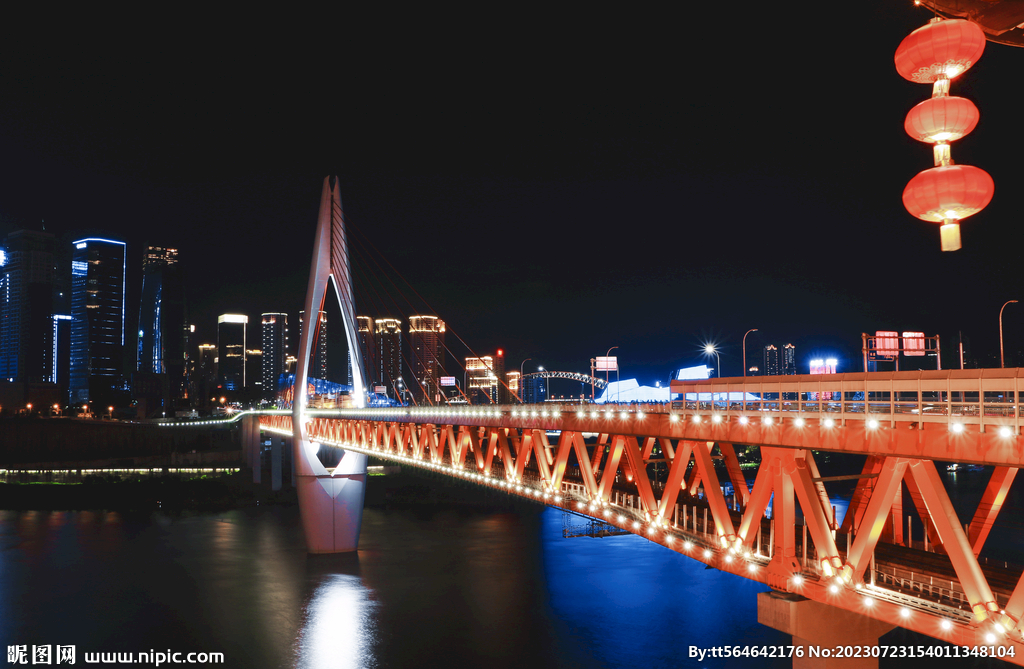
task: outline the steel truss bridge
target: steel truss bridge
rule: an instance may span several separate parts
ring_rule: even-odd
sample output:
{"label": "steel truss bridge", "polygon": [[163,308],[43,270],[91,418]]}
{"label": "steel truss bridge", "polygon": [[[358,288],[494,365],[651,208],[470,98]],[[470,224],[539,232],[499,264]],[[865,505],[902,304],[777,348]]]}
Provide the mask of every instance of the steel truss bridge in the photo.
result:
{"label": "steel truss bridge", "polygon": [[[1024,580],[1019,566],[978,562],[1024,454],[1020,406],[1024,369],[793,376],[775,380],[716,379],[672,383],[680,401],[647,405],[526,405],[443,408],[356,409],[309,413],[305,427],[312,442],[435,472],[598,519],[720,569],[821,603],[961,645],[1014,647],[1018,652],[1009,660],[1023,665]],[[966,526],[960,522],[944,487],[936,461],[993,466],[994,470],[978,508]],[[829,478],[820,476],[813,450],[866,455],[862,471]],[[278,438],[293,436],[291,412],[247,413],[253,427]],[[858,480],[844,522],[836,524],[826,486],[838,479]],[[748,485],[738,463],[736,444],[758,447],[761,460],[752,486]],[[902,488],[906,488],[926,531],[912,541],[903,527]],[[714,460],[721,459],[735,494],[726,496]],[[773,497],[771,520],[765,513]]]}

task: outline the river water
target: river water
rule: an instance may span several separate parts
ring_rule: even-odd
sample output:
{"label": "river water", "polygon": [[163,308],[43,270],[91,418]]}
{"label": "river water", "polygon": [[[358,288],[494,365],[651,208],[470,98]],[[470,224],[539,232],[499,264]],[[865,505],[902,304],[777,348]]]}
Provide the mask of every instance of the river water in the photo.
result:
{"label": "river water", "polygon": [[[689,646],[788,644],[789,637],[756,623],[756,594],[765,586],[717,571],[636,536],[562,538],[562,512],[537,506],[507,511],[450,506],[397,509],[366,508],[358,554],[346,556],[307,556],[295,508],[267,507],[194,515],[0,511],[0,652],[12,645],[75,645],[78,665],[92,652],[218,652],[229,667],[527,667],[789,667],[789,661],[692,659]],[[898,629],[883,639],[886,643],[938,643]],[[947,666],[967,667],[976,663],[961,661]]]}

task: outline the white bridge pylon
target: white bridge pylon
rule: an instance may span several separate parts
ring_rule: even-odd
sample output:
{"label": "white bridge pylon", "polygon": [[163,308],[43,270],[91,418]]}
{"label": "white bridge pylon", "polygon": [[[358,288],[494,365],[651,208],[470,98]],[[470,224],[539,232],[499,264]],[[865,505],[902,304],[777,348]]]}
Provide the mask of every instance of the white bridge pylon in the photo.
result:
{"label": "white bridge pylon", "polygon": [[352,361],[353,388],[352,395],[355,408],[366,407],[365,371],[361,348],[358,344],[347,237],[337,177],[326,177],[323,186],[308,286],[304,306],[307,322],[300,339],[297,367],[293,391],[293,460],[296,464],[296,480],[300,512],[309,553],[332,553],[354,551],[358,547],[367,471],[367,455],[343,450],[341,460],[332,473],[327,470],[316,455],[316,445],[309,443],[306,425],[307,386],[310,356],[319,319],[317,315],[322,309],[331,282],[340,307],[345,333]]}

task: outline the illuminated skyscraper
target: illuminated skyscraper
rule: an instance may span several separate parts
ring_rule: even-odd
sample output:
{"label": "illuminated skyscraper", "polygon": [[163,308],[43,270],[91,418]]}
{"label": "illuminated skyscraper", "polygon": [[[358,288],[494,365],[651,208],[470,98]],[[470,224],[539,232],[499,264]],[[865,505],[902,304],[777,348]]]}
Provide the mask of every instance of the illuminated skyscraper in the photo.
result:
{"label": "illuminated skyscraper", "polygon": [[437,401],[440,394],[438,381],[444,361],[444,348],[445,322],[434,316],[409,316],[409,336],[412,353],[412,367],[416,382],[414,386],[417,399],[422,400],[425,396],[432,402]]}
{"label": "illuminated skyscraper", "polygon": [[375,343],[374,322],[372,318],[365,316],[357,316],[357,333],[366,371],[368,377],[365,382],[371,393],[376,385],[380,385],[379,370],[376,362],[378,353]]}
{"label": "illuminated skyscraper", "polygon": [[288,332],[287,313],[263,313],[262,318],[262,398],[272,402],[277,399],[277,386],[280,375],[285,372],[288,349]]}
{"label": "illuminated skyscraper", "polygon": [[494,358],[490,356],[465,358],[465,366],[467,378],[467,395],[471,404],[486,404],[498,402],[498,378],[494,372]]}
{"label": "illuminated skyscraper", "polygon": [[521,376],[519,371],[511,371],[506,373],[506,381],[510,395],[514,397],[516,401],[521,401],[522,398],[520,386]]}
{"label": "illuminated skyscraper", "polygon": [[773,376],[780,375],[779,351],[776,346],[769,344],[764,347],[764,359],[763,376]]}
{"label": "illuminated skyscraper", "polygon": [[402,374],[401,320],[392,318],[378,318],[374,323],[377,348],[378,379],[379,383],[387,388],[387,396],[397,399],[402,400]]}
{"label": "illuminated skyscraper", "polygon": [[797,373],[795,351],[795,345],[788,343],[782,347],[782,371],[783,375],[796,375]]}
{"label": "illuminated skyscraper", "polygon": [[218,378],[225,390],[240,391],[246,387],[246,341],[248,316],[236,314],[223,314],[218,317],[218,332],[217,355]]}
{"label": "illuminated skyscraper", "polygon": [[120,241],[95,238],[88,238],[73,242],[72,262],[70,395],[73,404],[96,400],[102,402],[109,401],[123,379],[123,349],[125,342],[125,304],[126,244]]}
{"label": "illuminated skyscraper", "polygon": [[161,398],[172,402],[187,395],[186,353],[189,334],[186,318],[184,295],[184,283],[176,249],[148,246],[142,260],[143,276],[137,343],[136,368],[139,373],[166,375],[166,380],[159,385],[165,388],[170,397]]}
{"label": "illuminated skyscraper", "polygon": [[505,363],[504,352],[502,349],[498,349],[493,360],[493,372],[495,376],[496,384],[496,392],[495,399],[500,404],[510,404],[509,391],[505,382]]}
{"label": "illuminated skyscraper", "polygon": [[[309,378],[317,378],[327,380],[328,376],[327,357],[327,319],[325,311],[319,311],[319,320],[310,359]],[[305,312],[301,310],[299,314],[300,324],[299,338],[301,342],[305,326],[304,321]]]}
{"label": "illuminated skyscraper", "polygon": [[56,239],[52,234],[41,231],[21,230],[8,234],[4,247],[0,247],[0,378],[7,381],[56,382],[54,336],[57,323],[54,319],[54,293],[56,289]]}

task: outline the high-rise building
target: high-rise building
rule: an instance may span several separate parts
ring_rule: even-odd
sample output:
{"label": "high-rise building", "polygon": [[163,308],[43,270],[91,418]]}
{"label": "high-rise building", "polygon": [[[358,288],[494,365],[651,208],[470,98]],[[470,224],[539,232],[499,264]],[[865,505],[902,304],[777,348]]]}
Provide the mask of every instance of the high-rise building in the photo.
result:
{"label": "high-rise building", "polygon": [[444,366],[444,347],[445,323],[436,316],[424,316],[418,315],[409,317],[409,336],[412,355],[411,365],[416,380],[414,393],[419,401],[429,397],[429,402],[436,402],[440,400],[440,390],[438,384],[440,373]]}
{"label": "high-rise building", "polygon": [[163,375],[164,379],[157,386],[163,388],[167,396],[160,398],[165,410],[188,394],[187,355],[190,332],[185,312],[184,283],[181,267],[178,262],[178,251],[172,248],[148,246],[142,258],[143,278],[139,315],[136,360],[136,370],[141,374]]}
{"label": "high-rise building", "polygon": [[367,378],[364,382],[369,392],[373,392],[375,386],[380,384],[379,371],[376,363],[377,357],[377,352],[375,344],[374,322],[372,318],[365,316],[357,316],[357,332],[361,353],[363,357]]}
{"label": "high-rise building", "polygon": [[486,404],[498,402],[498,378],[494,372],[494,359],[491,355],[481,357],[465,358],[465,367],[467,378],[467,395],[471,404]]}
{"label": "high-rise building", "polygon": [[262,318],[262,398],[269,401],[274,402],[277,397],[277,386],[279,378],[286,370],[286,360],[288,352],[288,332],[287,313],[263,313]]}
{"label": "high-rise building", "polygon": [[521,378],[520,371],[511,371],[506,373],[506,381],[510,395],[514,397],[515,401],[521,401],[522,399],[520,384]]}
{"label": "high-rise building", "polygon": [[[309,378],[328,379],[327,357],[327,319],[326,312],[320,310],[314,344],[309,363]],[[299,342],[303,339],[305,312],[300,310],[299,317]]]}
{"label": "high-rise building", "polygon": [[123,378],[123,349],[125,342],[125,306],[126,244],[120,241],[97,238],[87,238],[73,242],[72,265],[70,380],[70,396],[73,404],[93,400],[104,402],[111,400],[114,392],[120,388]]}
{"label": "high-rise building", "polygon": [[52,234],[41,231],[20,230],[8,234],[4,247],[0,247],[0,378],[7,381],[56,382],[55,339],[58,323],[54,318],[54,301],[57,284],[56,255],[56,239]]}
{"label": "high-rise building", "polygon": [[218,370],[218,380],[223,386],[225,390],[240,391],[246,387],[246,334],[248,318],[246,315],[232,314],[222,314],[218,318],[217,366]]}
{"label": "high-rise building", "polygon": [[791,343],[786,343],[782,349],[782,375],[797,375],[795,347],[796,346]]}
{"label": "high-rise building", "polygon": [[247,348],[245,358],[246,372],[245,376],[246,388],[254,388],[258,390],[257,397],[263,397],[262,385],[263,353],[261,349],[257,349]]}
{"label": "high-rise building", "polygon": [[498,349],[493,360],[493,372],[495,376],[496,384],[496,401],[500,404],[510,404],[509,391],[505,379],[505,363],[504,352],[502,349]]}
{"label": "high-rise building", "polygon": [[780,370],[779,351],[777,347],[772,344],[769,344],[764,347],[764,359],[763,376],[773,376],[780,375]]}
{"label": "high-rise building", "polygon": [[198,347],[198,366],[197,375],[199,380],[208,384],[215,385],[218,374],[217,364],[218,360],[217,346],[213,344],[200,344]]}
{"label": "high-rise building", "polygon": [[379,384],[386,387],[388,396],[399,400],[403,399],[404,382],[401,373],[402,367],[401,320],[392,318],[379,318],[374,321],[378,368],[377,373]]}

